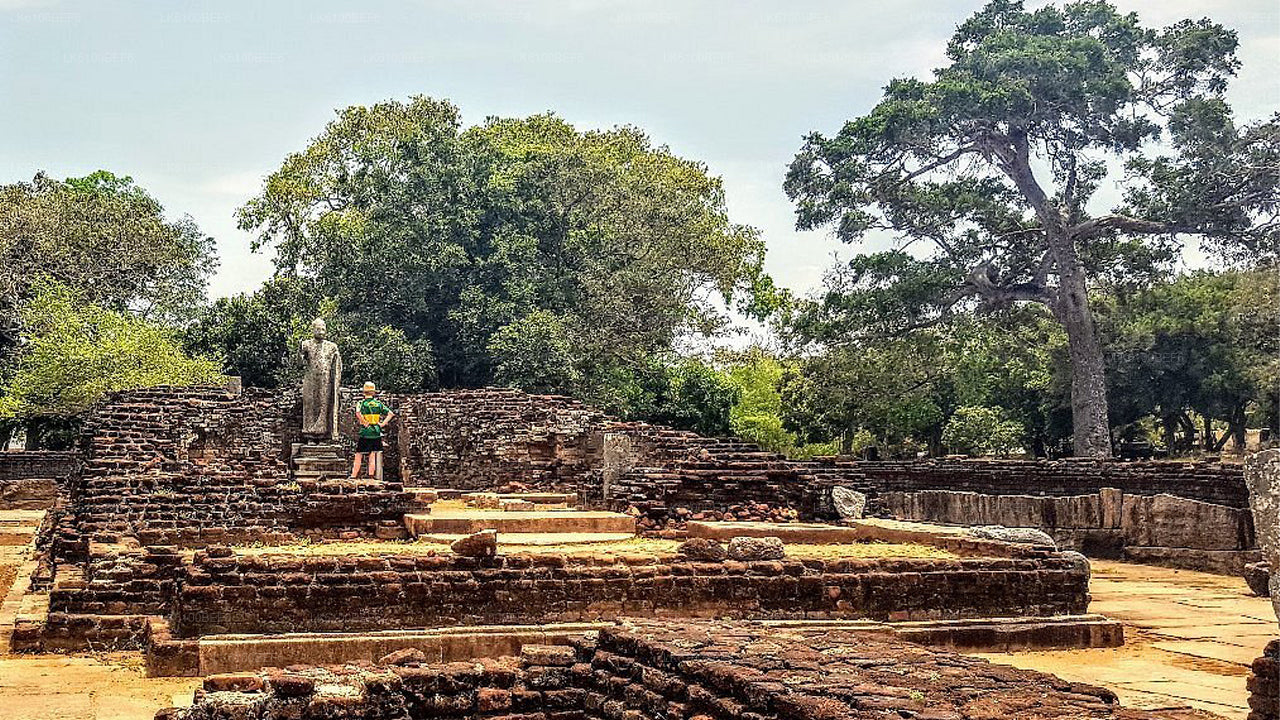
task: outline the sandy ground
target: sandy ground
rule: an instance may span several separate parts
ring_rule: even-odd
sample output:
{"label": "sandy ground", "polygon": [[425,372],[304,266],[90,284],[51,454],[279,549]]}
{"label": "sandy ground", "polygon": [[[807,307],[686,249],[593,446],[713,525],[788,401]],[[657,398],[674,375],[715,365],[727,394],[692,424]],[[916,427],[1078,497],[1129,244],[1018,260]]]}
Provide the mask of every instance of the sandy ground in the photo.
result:
{"label": "sandy ground", "polygon": [[0,718],[7,720],[150,720],[159,708],[190,704],[193,692],[200,684],[199,678],[145,678],[140,653],[112,653],[97,655],[73,655],[9,656],[0,658]]}
{"label": "sandy ground", "polygon": [[1191,707],[1216,713],[1231,720],[1244,720],[1248,714],[1245,685],[1249,666],[1270,639],[1280,636],[1280,629],[1268,599],[1252,596],[1241,578],[1094,560],[1091,611],[1124,622],[1127,643],[1121,648],[1108,649],[981,655],[989,660],[1049,672],[1067,679],[1110,687],[1126,706],[1147,709]]}

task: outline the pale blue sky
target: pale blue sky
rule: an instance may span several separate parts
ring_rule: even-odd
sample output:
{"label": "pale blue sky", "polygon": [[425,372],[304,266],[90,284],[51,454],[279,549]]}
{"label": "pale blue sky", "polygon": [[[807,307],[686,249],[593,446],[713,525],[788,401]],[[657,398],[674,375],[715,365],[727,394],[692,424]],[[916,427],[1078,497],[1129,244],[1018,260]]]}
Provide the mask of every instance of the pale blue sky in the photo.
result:
{"label": "pale blue sky", "polygon": [[[303,148],[339,107],[423,94],[451,99],[470,125],[490,115],[522,116],[551,109],[580,128],[636,124],[679,154],[704,161],[724,179],[732,219],[759,227],[770,247],[768,269],[782,285],[804,292],[816,286],[834,251],[852,252],[822,233],[797,233],[781,183],[786,166],[809,130],[833,131],[846,119],[867,111],[891,76],[924,75],[939,63],[946,37],[982,3],[944,0],[755,2],[731,0],[361,2],[60,2],[56,0],[0,0],[0,183],[27,180],[39,169],[61,178],[104,168],[132,176],[175,214],[190,214],[218,243],[222,266],[210,285],[214,296],[252,289],[272,272],[269,257],[249,252],[249,236],[236,229],[232,214],[289,152]],[[1206,14],[1240,31],[1243,68],[1230,96],[1240,116],[1259,119],[1280,108],[1280,4],[1275,0],[1119,0],[1154,25]]]}

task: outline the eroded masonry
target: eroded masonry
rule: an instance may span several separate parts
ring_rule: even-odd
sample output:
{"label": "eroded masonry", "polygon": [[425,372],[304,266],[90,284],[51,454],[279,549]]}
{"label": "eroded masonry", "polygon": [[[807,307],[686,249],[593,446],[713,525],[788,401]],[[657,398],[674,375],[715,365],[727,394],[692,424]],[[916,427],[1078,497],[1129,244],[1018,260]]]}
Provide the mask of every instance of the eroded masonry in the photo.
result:
{"label": "eroded masonry", "polygon": [[18,651],[125,649],[143,653],[152,675],[209,676],[191,708],[160,713],[174,718],[257,717],[836,718],[1147,717],[1118,707],[1111,692],[957,655],[955,649],[1106,647],[1124,642],[1119,625],[1088,613],[1089,554],[1237,573],[1258,558],[1240,469],[1220,464],[959,461],[874,463],[835,458],[797,463],[744,442],[612,419],[571,399],[492,389],[387,397],[396,414],[382,480],[345,478],[350,441],[302,443],[297,394],[203,388],[135,390],[110,396],[89,413],[79,447],[52,482],[36,481],[15,464],[1,480],[28,503],[53,505],[39,538],[39,562],[11,639]]}

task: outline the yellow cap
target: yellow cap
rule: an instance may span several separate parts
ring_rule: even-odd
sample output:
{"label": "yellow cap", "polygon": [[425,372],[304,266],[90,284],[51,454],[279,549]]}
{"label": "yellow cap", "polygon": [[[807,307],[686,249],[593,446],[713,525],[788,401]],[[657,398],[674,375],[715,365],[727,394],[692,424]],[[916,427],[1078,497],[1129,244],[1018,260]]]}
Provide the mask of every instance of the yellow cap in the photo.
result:
{"label": "yellow cap", "polygon": [[371,381],[366,381],[363,385],[363,392],[376,392],[376,388],[375,384]]}

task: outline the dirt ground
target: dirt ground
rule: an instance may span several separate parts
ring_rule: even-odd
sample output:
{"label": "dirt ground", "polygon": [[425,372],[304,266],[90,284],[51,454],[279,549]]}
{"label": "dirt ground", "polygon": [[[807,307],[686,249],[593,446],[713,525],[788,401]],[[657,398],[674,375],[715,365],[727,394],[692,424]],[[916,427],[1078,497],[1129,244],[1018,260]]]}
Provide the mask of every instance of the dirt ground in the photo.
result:
{"label": "dirt ground", "polygon": [[200,684],[199,678],[146,678],[140,653],[112,653],[96,655],[73,655],[7,656],[0,659],[0,718],[7,720],[150,720],[158,709],[169,706],[190,704],[193,692]]}
{"label": "dirt ground", "polygon": [[1110,687],[1126,706],[1151,710],[1191,706],[1234,720],[1244,720],[1248,714],[1246,684],[1249,666],[1270,639],[1280,636],[1280,629],[1268,599],[1251,596],[1242,578],[1094,560],[1090,610],[1124,623],[1127,642],[1121,648],[981,655],[993,661],[1048,672],[1067,679]]}

